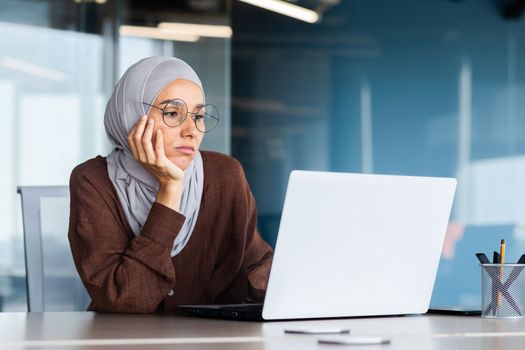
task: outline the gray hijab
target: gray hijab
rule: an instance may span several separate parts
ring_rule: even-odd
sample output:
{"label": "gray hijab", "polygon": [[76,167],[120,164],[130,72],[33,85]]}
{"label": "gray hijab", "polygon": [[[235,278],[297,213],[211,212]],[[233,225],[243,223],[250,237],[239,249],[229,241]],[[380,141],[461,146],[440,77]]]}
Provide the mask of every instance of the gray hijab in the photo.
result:
{"label": "gray hijab", "polygon": [[[115,188],[127,219],[135,236],[140,234],[156,196],[159,185],[155,177],[147,171],[134,159],[126,137],[140,117],[148,113],[150,108],[145,111],[143,102],[153,104],[157,96],[164,87],[176,79],[185,79],[195,83],[202,88],[201,81],[191,67],[182,60],[168,57],[147,57],[128,68],[115,87],[106,107],[104,121],[106,132],[109,139],[115,147],[107,157],[108,174]],[[184,188],[181,201],[180,212],[187,218],[174,242],[171,256],[175,256],[184,248],[192,233],[196,223],[202,196],[204,179],[202,157],[198,151],[193,160],[184,172]]]}

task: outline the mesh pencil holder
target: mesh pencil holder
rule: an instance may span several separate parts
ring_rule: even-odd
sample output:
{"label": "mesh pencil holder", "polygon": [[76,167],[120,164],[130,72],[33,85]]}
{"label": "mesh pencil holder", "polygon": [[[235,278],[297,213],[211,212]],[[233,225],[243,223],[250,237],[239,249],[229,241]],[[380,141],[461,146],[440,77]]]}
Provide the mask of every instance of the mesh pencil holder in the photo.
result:
{"label": "mesh pencil holder", "polygon": [[482,317],[491,318],[525,318],[525,264],[481,264],[482,276],[482,306],[481,304]]}

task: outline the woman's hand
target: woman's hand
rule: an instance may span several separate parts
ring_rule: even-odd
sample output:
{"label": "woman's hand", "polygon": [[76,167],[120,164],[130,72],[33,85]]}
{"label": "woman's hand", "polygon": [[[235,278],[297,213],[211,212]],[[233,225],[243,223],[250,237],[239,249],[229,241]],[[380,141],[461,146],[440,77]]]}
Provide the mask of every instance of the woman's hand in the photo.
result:
{"label": "woman's hand", "polygon": [[134,157],[143,167],[156,177],[159,183],[159,191],[157,195],[156,201],[175,210],[179,211],[183,187],[184,171],[167,158],[164,151],[163,138],[162,129],[157,129],[155,143],[153,140],[154,120],[143,116],[135,125],[128,136],[128,141]]}
{"label": "woman's hand", "polygon": [[249,288],[250,293],[249,302],[259,302],[263,301],[266,291],[268,283],[269,274],[269,270],[270,266],[266,265],[260,266],[256,268],[248,274]]}

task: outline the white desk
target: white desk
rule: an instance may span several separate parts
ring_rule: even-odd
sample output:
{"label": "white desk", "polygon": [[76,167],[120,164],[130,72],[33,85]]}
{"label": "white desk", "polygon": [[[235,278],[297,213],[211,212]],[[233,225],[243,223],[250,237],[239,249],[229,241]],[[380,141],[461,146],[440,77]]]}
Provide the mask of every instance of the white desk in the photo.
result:
{"label": "white desk", "polygon": [[[260,350],[287,349],[390,349],[431,349],[438,350],[497,349],[508,350],[525,348],[525,320],[491,320],[478,317],[442,316],[417,316],[349,319],[260,323],[203,319],[174,315],[135,315],[99,314],[88,312],[47,312],[43,313],[0,313],[0,349],[138,349],[198,349],[235,350],[239,349]],[[358,346],[342,346],[317,344],[317,335],[298,335],[284,334],[283,329],[294,326],[299,327],[350,327],[352,335],[379,335],[391,337],[392,343],[388,345]]]}

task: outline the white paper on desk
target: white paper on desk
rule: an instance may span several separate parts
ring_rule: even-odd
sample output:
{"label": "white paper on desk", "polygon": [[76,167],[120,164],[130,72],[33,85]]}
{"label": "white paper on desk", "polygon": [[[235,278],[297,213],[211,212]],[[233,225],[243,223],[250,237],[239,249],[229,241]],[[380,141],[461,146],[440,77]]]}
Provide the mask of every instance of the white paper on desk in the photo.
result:
{"label": "white paper on desk", "polygon": [[386,344],[390,343],[391,339],[383,337],[367,336],[341,336],[339,337],[327,337],[319,338],[318,342],[323,344],[346,345],[367,345]]}
{"label": "white paper on desk", "polygon": [[350,333],[350,329],[346,328],[288,328],[283,330],[285,331],[283,332],[290,334],[348,334]]}

